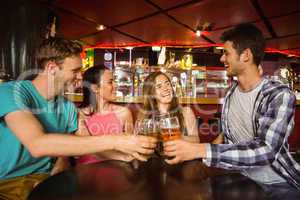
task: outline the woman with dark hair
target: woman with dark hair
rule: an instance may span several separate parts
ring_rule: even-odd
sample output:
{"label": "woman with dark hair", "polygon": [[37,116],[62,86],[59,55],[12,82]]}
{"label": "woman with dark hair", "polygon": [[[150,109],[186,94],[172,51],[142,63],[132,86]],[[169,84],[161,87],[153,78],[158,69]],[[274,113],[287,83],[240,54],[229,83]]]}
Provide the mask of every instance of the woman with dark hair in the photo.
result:
{"label": "woman with dark hair", "polygon": [[[102,66],[94,66],[83,73],[83,101],[79,107],[79,128],[78,135],[87,135],[84,133],[88,132],[91,136],[96,135],[104,135],[115,134],[132,133],[133,122],[131,113],[128,108],[111,103],[116,99],[116,94],[112,71]],[[87,164],[109,159],[113,159],[127,161],[131,161],[133,157],[117,151],[108,151],[95,155],[86,155],[78,158],[77,163],[82,164]],[[87,130],[89,131],[82,131]]]}
{"label": "woman with dark hair", "polygon": [[179,105],[178,100],[174,91],[172,87],[171,81],[167,75],[161,72],[154,72],[147,77],[144,82],[143,92],[144,96],[144,105],[143,109],[140,113],[138,119],[152,118],[158,118],[163,115],[176,116],[179,122],[182,135],[196,136],[198,142],[198,129],[195,116],[193,112],[190,107],[183,107]]}

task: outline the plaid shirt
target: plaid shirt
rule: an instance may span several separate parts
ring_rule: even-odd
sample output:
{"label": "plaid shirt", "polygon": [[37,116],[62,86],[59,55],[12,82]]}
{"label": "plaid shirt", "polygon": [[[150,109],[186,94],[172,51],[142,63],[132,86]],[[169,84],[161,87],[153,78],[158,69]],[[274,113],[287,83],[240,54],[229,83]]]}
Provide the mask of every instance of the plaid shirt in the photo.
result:
{"label": "plaid shirt", "polygon": [[[226,95],[222,111],[222,127],[224,134],[224,144],[214,145],[216,144],[206,144],[207,153],[206,155],[206,159],[202,159],[207,165],[226,169],[236,170],[240,170],[270,165],[273,169],[290,183],[300,190],[300,167],[292,157],[289,152],[287,140],[293,129],[294,125],[294,114],[296,106],[296,100],[295,96],[287,86],[279,82],[268,80],[263,84],[261,91],[257,95],[252,113],[253,130],[255,135],[253,140],[245,142],[236,142],[228,126],[228,112],[230,108],[230,98],[237,86],[235,82]],[[278,162],[273,162],[275,160]]]}

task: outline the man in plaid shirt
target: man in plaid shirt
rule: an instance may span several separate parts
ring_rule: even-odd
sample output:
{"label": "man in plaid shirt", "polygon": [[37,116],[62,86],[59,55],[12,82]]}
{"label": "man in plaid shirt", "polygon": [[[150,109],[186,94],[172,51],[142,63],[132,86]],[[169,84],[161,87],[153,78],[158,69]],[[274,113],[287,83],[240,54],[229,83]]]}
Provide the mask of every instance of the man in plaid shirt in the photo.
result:
{"label": "man in plaid shirt", "polygon": [[203,162],[209,166],[217,167],[232,170],[238,170],[261,185],[271,199],[300,199],[300,167],[293,159],[289,152],[287,140],[293,129],[294,125],[294,114],[296,106],[296,99],[289,87],[277,81],[268,80],[263,78],[258,67],[264,55],[265,44],[265,40],[260,30],[250,24],[241,24],[230,30],[224,32],[221,38],[224,42],[224,53],[220,60],[224,63],[228,76],[236,76],[238,81],[232,85],[225,98],[222,113],[222,126],[224,137],[223,144],[218,144],[190,143],[183,140],[169,141],[164,144],[165,155],[175,158],[166,161],[167,163],[172,164],[192,159],[203,158]]}

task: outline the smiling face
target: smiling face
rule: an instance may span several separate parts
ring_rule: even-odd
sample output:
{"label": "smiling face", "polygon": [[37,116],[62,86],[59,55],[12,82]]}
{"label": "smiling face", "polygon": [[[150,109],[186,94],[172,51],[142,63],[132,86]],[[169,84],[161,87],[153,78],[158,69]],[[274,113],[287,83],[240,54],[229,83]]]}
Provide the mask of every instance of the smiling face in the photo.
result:
{"label": "smiling face", "polygon": [[239,74],[242,70],[242,64],[240,54],[239,56],[237,52],[235,48],[234,50],[233,43],[230,41],[226,41],[224,44],[224,52],[220,59],[221,62],[225,64],[224,65],[227,71],[227,75],[230,76],[235,76]]}
{"label": "smiling face", "polygon": [[81,74],[80,70],[82,65],[82,62],[80,56],[78,55],[79,56],[74,56],[65,58],[61,64],[57,64],[57,68],[58,70],[55,74],[55,82],[54,80],[55,87],[58,92],[62,91],[62,90],[67,88],[74,84],[77,78],[81,78]]}
{"label": "smiling face", "polygon": [[158,104],[160,103],[164,104],[168,104],[171,103],[173,96],[173,91],[172,86],[169,80],[166,76],[161,74],[162,75],[158,75],[155,79],[154,88],[155,86],[155,91],[154,95],[156,100]]}
{"label": "smiling face", "polygon": [[99,86],[99,93],[100,97],[107,101],[114,101],[116,98],[116,91],[114,79],[112,71],[108,70],[104,70],[103,75],[102,73],[101,80]]}

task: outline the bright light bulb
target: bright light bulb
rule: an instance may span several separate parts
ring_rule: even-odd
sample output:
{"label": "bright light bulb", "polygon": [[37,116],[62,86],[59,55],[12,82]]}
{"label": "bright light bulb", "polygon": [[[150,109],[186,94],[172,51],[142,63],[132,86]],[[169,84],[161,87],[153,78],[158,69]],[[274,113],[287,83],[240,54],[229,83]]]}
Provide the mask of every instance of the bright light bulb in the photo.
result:
{"label": "bright light bulb", "polygon": [[132,50],[134,47],[127,46],[129,47],[125,47],[125,49],[130,50]]}
{"label": "bright light bulb", "polygon": [[103,25],[97,25],[96,30],[101,31],[105,29],[106,27]]}
{"label": "bright light bulb", "polygon": [[152,51],[160,51],[161,49],[161,47],[159,46],[152,46]]}
{"label": "bright light bulb", "polygon": [[196,30],[196,36],[199,37],[201,36],[201,31],[200,30]]}

